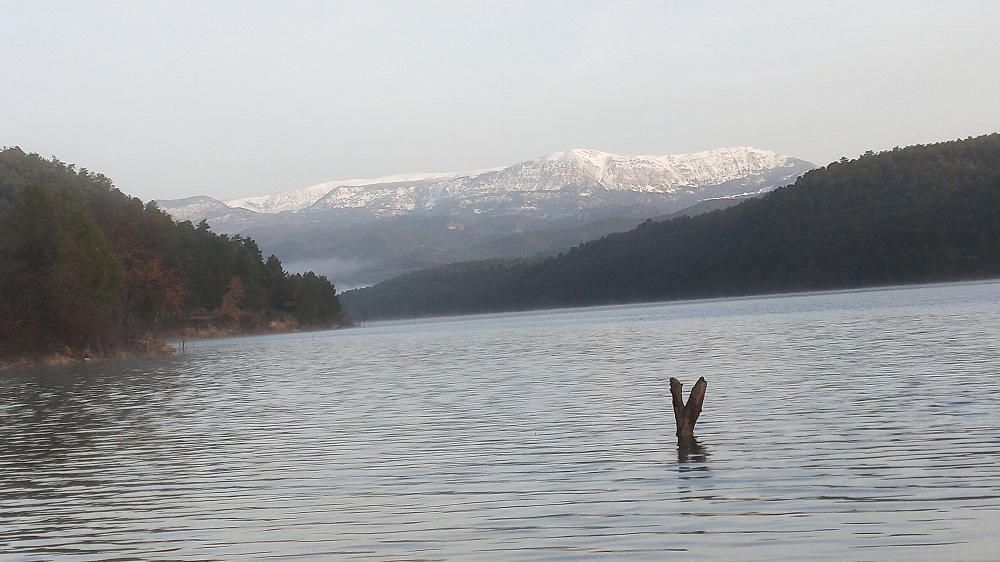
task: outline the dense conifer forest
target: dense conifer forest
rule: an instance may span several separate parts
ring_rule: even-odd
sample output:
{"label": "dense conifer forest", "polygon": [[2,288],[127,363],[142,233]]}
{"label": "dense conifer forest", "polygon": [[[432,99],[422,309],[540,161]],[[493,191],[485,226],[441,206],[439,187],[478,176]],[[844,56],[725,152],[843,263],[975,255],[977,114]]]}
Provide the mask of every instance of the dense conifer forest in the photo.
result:
{"label": "dense conifer forest", "polygon": [[865,154],[854,160],[843,159],[805,174],[793,184],[725,210],[660,222],[648,222],[631,231],[612,235],[582,245],[562,255],[538,262],[484,262],[459,264],[418,272],[344,295],[344,307],[358,319],[436,315],[712,297],[1000,277],[1000,133],[980,137]]}
{"label": "dense conifer forest", "polygon": [[312,273],[289,275],[274,255],[265,260],[252,238],[214,234],[206,224],[176,223],[155,205],[121,193],[106,176],[14,148],[0,150],[0,358],[24,358],[50,353],[107,357],[123,351],[145,351],[165,336],[204,333],[229,333],[283,328],[332,326],[343,321],[336,289],[327,279]]}

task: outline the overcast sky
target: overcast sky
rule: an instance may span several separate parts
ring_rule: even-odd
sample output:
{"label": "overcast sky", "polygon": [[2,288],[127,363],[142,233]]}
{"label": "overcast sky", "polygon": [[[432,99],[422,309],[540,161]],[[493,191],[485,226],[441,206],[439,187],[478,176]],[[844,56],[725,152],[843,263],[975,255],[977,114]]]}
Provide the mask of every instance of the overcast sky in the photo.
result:
{"label": "overcast sky", "polygon": [[492,167],[578,146],[633,155],[683,153],[724,146],[753,145],[821,163],[867,151],[1000,131],[1000,2],[689,2],[322,2],[68,2],[0,0],[0,72],[0,144],[59,158],[110,176],[123,191],[148,199],[206,194],[221,199],[281,191],[333,179]]}

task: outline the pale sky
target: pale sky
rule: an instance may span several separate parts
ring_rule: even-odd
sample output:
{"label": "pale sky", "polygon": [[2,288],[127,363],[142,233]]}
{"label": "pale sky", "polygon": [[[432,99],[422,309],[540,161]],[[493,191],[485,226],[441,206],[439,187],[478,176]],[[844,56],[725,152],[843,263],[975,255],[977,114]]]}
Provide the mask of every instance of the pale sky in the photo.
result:
{"label": "pale sky", "polygon": [[411,172],[476,169],[507,164],[570,148],[589,148],[627,154],[669,154],[748,144],[821,163],[863,152],[1000,131],[1000,1],[804,2],[457,1],[453,2],[151,1],[96,2],[0,0],[0,49],[4,79],[0,85],[0,144],[59,158],[110,176],[123,191],[147,199],[208,195],[222,199],[281,191],[330,180]]}

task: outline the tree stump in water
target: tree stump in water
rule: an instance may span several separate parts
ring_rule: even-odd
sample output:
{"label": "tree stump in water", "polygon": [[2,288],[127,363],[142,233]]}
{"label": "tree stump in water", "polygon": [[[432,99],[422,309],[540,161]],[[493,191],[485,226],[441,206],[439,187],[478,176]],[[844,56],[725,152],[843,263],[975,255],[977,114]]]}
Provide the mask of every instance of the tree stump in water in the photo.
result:
{"label": "tree stump in water", "polygon": [[694,440],[693,430],[701,412],[707,387],[707,383],[704,377],[699,378],[692,390],[685,405],[682,394],[683,384],[675,378],[670,377],[670,389],[677,430],[676,434],[680,442],[689,442]]}

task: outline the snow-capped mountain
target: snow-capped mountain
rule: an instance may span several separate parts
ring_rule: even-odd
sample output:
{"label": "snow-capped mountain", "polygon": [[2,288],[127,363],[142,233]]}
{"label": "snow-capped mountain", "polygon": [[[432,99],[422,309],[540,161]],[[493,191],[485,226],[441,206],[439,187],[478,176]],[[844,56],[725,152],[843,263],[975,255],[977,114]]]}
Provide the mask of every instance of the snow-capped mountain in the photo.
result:
{"label": "snow-capped mountain", "polygon": [[486,171],[402,175],[379,178],[332,181],[282,193],[227,201],[227,205],[264,213],[296,211],[366,210],[374,216],[392,216],[424,212],[447,213],[510,213],[543,216],[565,215],[609,205],[617,207],[654,204],[658,207],[693,204],[703,199],[764,191],[789,183],[796,177],[815,166],[802,160],[750,147],[734,147],[688,154],[659,156],[631,156],[581,149],[553,153],[536,159]]}
{"label": "snow-capped mountain", "polygon": [[227,212],[233,210],[228,205],[216,199],[206,196],[196,196],[181,199],[167,200],[156,200],[157,204],[171,215],[176,221],[190,221],[197,222],[204,218],[215,215],[219,212]]}
{"label": "snow-capped mountain", "polygon": [[289,191],[268,195],[239,198],[225,202],[231,207],[236,207],[264,213],[277,213],[287,211],[296,211],[310,206],[336,188],[343,186],[367,186],[384,184],[413,183],[442,178],[450,178],[481,173],[481,171],[462,173],[432,173],[400,174],[371,179],[334,180]]}
{"label": "snow-capped mountain", "polygon": [[246,228],[260,224],[272,215],[263,215],[240,207],[232,207],[221,201],[207,196],[196,196],[181,199],[167,200],[156,200],[157,205],[178,221],[189,221],[197,223],[204,219],[208,221],[212,227],[221,232],[236,233]]}
{"label": "snow-capped mountain", "polygon": [[329,276],[340,286],[362,286],[416,269],[462,260],[523,257],[556,253],[608,233],[628,230],[648,218],[665,217],[689,208],[692,214],[739,203],[745,197],[788,184],[815,165],[799,159],[749,147],[735,147],[682,155],[634,156],[580,149],[568,150],[498,168],[468,172],[409,174],[375,178],[331,181],[291,191],[223,202],[203,196],[157,203],[178,220],[207,221],[215,232],[250,235],[265,253],[275,253],[293,270],[312,270]]}

